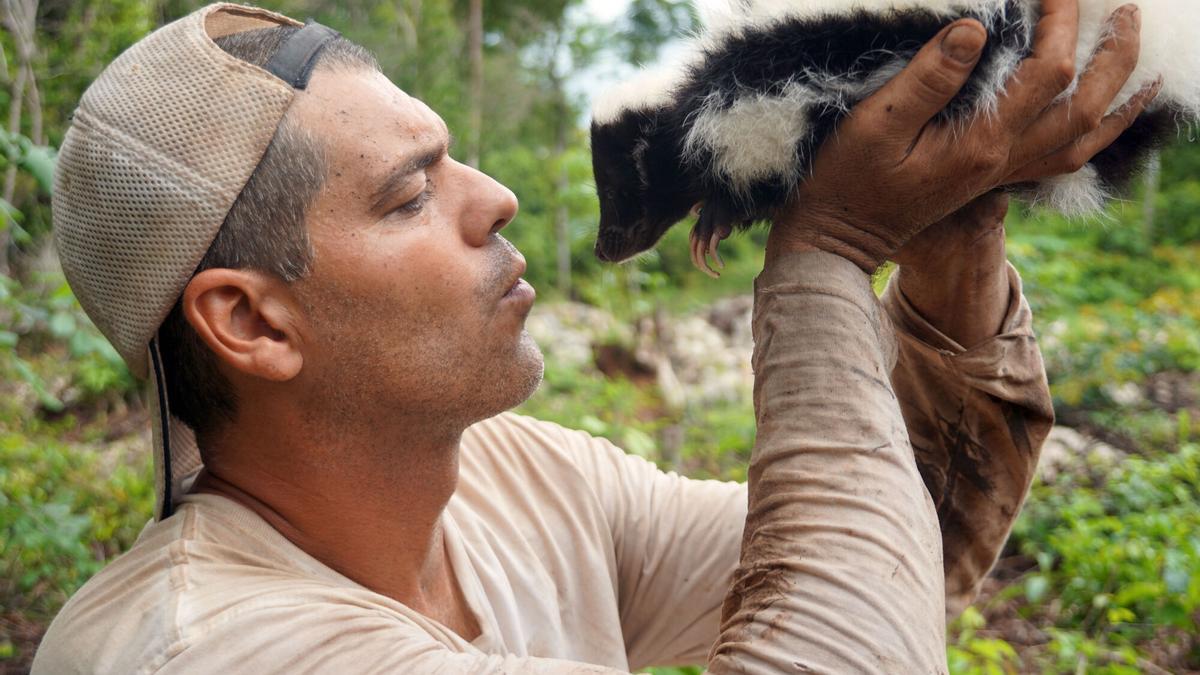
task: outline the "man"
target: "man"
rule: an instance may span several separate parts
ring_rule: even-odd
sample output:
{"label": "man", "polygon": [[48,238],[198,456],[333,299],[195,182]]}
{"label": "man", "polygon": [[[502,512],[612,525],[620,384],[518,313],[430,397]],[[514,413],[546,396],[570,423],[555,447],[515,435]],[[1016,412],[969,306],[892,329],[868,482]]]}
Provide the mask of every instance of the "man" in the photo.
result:
{"label": "man", "polygon": [[[1125,7],[1071,97],[1058,98],[1073,80],[1076,0],[1047,0],[1036,46],[994,113],[957,133],[928,123],[962,84],[979,56],[985,34],[970,20],[946,27],[886,89],[858,107],[816,159],[813,174],[771,232],[754,315],[758,435],[747,486],[681,479],[581,433],[502,412],[531,394],[541,375],[540,353],[522,328],[533,299],[520,254],[500,236],[518,208],[510,191],[447,156],[448,132],[435,113],[394,87],[361,51],[324,29],[251,8],[216,4],[154,33],[113,63],[86,94],[62,149],[54,208],[63,265],[81,302],[131,365],[154,382],[160,508],[131,551],[89,581],[55,619],[36,657],[34,672],[600,672],[706,660],[712,671],[944,672],[944,611],[969,601],[1011,527],[1051,417],[1041,364],[1015,275],[1003,262],[1003,199],[990,196],[947,216],[997,186],[1072,170],[1116,137],[1155,93],[1144,92],[1126,109],[1104,114],[1137,60],[1137,13]],[[902,264],[883,306],[870,291],[868,272],[890,257]],[[921,456],[928,492],[917,470],[910,434]]]}

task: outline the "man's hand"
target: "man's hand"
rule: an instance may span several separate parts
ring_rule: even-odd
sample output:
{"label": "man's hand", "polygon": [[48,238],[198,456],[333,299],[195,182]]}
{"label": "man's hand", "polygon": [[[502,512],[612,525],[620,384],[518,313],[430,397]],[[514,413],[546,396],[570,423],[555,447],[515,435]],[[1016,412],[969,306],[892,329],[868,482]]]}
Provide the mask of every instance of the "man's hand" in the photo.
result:
{"label": "man's hand", "polygon": [[994,114],[980,114],[964,126],[935,124],[931,121],[957,93],[978,61],[987,33],[973,19],[954,22],[928,43],[905,69],[876,94],[856,106],[816,155],[811,175],[798,189],[793,206],[777,217],[767,243],[767,261],[789,251],[819,249],[841,255],[868,272],[898,252],[918,232],[999,185],[1038,179],[1076,169],[1119,136],[1157,93],[1157,86],[1143,91],[1121,110],[1105,115],[1113,100],[1136,65],[1139,49],[1140,12],[1131,4],[1114,11],[1110,37],[1100,46],[1072,96],[1055,102],[1074,80],[1074,54],[1077,40],[1078,0],[1045,0],[1032,52],[1010,80]]}

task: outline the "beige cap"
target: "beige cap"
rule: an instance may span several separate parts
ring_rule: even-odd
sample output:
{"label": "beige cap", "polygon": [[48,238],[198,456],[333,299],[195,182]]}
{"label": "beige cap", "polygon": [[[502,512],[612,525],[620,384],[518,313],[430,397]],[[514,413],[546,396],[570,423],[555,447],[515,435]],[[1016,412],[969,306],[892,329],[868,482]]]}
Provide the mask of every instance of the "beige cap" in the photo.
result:
{"label": "beige cap", "polygon": [[173,496],[181,495],[202,464],[190,429],[171,415],[162,367],[154,337],[214,239],[232,205],[257,166],[297,90],[303,88],[320,48],[338,33],[313,22],[291,36],[264,69],[227,54],[213,39],[247,30],[302,24],[264,9],[216,3],[152,32],[113,61],[84,93],[59,152],[52,201],[54,234],[66,278],[83,308],[138,378],[151,376],[158,502],[155,517],[164,518],[173,511]]}

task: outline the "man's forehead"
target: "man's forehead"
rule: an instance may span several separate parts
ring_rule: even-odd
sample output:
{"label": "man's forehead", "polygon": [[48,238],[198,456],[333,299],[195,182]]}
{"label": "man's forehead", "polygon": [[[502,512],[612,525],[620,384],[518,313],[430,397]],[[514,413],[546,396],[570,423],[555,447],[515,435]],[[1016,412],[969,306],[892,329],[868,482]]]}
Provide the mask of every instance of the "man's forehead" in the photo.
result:
{"label": "man's forehead", "polygon": [[445,144],[448,139],[448,131],[442,119],[423,102],[405,93],[379,72],[365,69],[346,70],[340,69],[330,70],[318,69],[314,74],[308,88],[297,97],[291,112],[299,123],[324,141],[334,161],[340,150],[361,155],[375,150],[385,156]]}

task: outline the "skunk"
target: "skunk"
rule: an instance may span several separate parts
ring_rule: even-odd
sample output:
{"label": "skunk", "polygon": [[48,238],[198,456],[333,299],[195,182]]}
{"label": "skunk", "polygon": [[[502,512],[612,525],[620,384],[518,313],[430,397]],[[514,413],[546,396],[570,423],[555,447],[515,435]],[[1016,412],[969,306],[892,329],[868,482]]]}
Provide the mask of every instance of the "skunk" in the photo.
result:
{"label": "skunk", "polygon": [[[1001,91],[1023,58],[1030,54],[1041,0],[712,0],[697,7],[704,29],[688,42],[678,63],[643,72],[599,98],[594,106],[591,133],[594,175],[601,211],[595,254],[606,262],[623,260],[651,248],[670,227],[691,213],[699,215],[692,234],[692,258],[698,267],[714,275],[705,254],[717,261],[716,244],[733,230],[763,219],[788,199],[805,175],[818,147],[853,106],[881,88],[945,25],[960,18],[976,18],[987,30],[988,40],[971,78],[938,118],[947,124],[995,110]],[[1164,78],[1160,95],[1117,141],[1077,173],[1032,184],[1020,196],[1073,216],[1097,211],[1136,174],[1151,150],[1176,134],[1179,125],[1200,118],[1200,0],[1139,0],[1142,18],[1140,63],[1112,105],[1116,109],[1158,76]],[[1081,0],[1076,72],[1083,72],[1104,36],[1109,15],[1126,0]]]}

